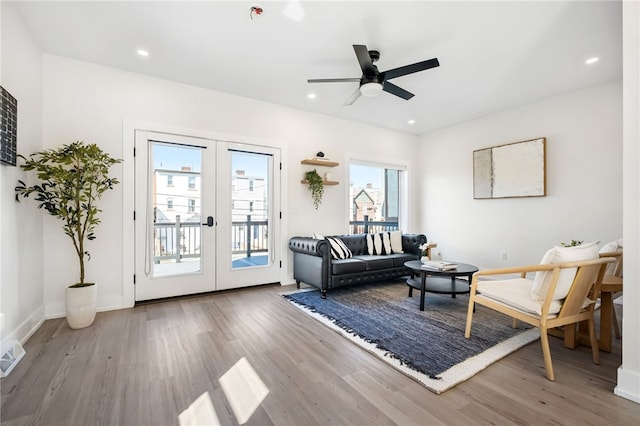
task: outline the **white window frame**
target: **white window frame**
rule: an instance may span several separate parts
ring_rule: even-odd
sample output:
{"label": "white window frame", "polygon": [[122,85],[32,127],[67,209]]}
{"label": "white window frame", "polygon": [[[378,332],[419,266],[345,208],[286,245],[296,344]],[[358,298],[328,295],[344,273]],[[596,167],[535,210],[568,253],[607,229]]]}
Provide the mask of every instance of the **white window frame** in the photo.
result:
{"label": "white window frame", "polygon": [[409,209],[408,200],[409,189],[408,185],[409,181],[409,163],[403,160],[385,159],[353,153],[345,155],[346,165],[346,173],[345,198],[347,201],[345,204],[345,225],[347,233],[350,228],[349,224],[351,220],[350,210],[351,196],[351,178],[350,165],[355,164],[365,166],[392,169],[401,171],[399,182],[399,208],[398,227],[401,231],[407,229]]}

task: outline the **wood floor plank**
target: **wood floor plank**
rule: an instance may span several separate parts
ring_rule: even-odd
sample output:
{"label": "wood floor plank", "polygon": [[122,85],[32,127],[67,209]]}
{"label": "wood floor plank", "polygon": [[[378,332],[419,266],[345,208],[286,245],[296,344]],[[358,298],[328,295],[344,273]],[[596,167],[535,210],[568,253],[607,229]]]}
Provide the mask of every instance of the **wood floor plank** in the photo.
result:
{"label": "wood floor plank", "polygon": [[[546,380],[539,341],[533,342],[492,365],[469,380],[438,396],[289,304],[280,294],[293,287],[269,286],[174,299],[96,315],[95,325],[83,330],[70,330],[63,319],[49,320],[25,343],[26,355],[7,378],[0,380],[1,393],[0,416],[3,425],[178,425],[180,413],[199,407],[193,403],[206,399],[221,425],[239,425],[231,405],[234,397],[225,393],[219,379],[244,358],[269,392],[248,419],[246,425],[284,425],[501,424],[599,424],[638,425],[640,406],[614,395],[616,372],[621,360],[621,341],[615,339],[612,353],[601,353],[601,366],[592,363],[590,348],[565,349],[560,339],[550,339],[556,382]],[[619,321],[623,314],[617,305]]]}

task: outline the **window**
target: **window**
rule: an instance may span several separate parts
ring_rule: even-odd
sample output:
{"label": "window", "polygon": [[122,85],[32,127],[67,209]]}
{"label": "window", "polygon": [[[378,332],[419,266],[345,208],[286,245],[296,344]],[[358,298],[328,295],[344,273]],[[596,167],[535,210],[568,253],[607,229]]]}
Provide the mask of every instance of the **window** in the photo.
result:
{"label": "window", "polygon": [[167,209],[169,210],[173,210],[174,208],[174,202],[173,198],[168,198],[167,201]]}
{"label": "window", "polygon": [[349,167],[350,181],[349,205],[350,233],[367,233],[396,230],[400,229],[400,223],[404,207],[403,202],[405,166],[401,166],[377,164],[352,160]]}
{"label": "window", "polygon": [[249,190],[250,192],[254,192],[254,181],[252,178],[249,182]]}
{"label": "window", "polygon": [[173,186],[173,175],[167,175],[167,186]]}
{"label": "window", "polygon": [[252,212],[253,212],[254,208],[254,203],[255,202],[251,201],[249,203],[249,211]]}
{"label": "window", "polygon": [[189,176],[188,179],[188,188],[191,189],[195,189],[195,176]]}
{"label": "window", "polygon": [[188,212],[190,213],[194,213],[195,211],[195,199],[188,199]]}

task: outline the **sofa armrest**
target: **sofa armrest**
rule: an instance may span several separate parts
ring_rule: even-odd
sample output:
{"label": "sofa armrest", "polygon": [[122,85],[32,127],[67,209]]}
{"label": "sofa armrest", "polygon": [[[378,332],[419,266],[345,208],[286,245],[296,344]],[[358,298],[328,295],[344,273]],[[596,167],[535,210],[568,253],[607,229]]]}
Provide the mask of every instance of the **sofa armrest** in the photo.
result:
{"label": "sofa armrest", "polygon": [[289,247],[293,254],[293,265],[294,279],[298,285],[302,282],[318,287],[321,291],[323,299],[325,297],[329,286],[329,280],[331,268],[331,258],[330,249],[328,241],[305,237],[292,237],[289,241]]}
{"label": "sofa armrest", "polygon": [[330,254],[329,243],[325,240],[320,240],[308,237],[292,237],[289,241],[289,248],[292,252],[322,257]]}
{"label": "sofa armrest", "polygon": [[402,234],[402,240],[403,252],[408,253],[415,254],[419,256],[421,255],[420,245],[421,245],[427,242],[427,237],[423,234]]}

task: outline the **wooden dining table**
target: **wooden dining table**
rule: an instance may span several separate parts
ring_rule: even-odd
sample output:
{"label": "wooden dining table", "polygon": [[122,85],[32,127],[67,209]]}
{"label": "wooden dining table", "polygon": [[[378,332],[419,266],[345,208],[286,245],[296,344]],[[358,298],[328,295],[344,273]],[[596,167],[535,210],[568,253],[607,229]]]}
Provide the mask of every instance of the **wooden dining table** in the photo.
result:
{"label": "wooden dining table", "polygon": [[[618,329],[618,325],[614,323],[615,314],[614,299],[615,294],[622,291],[623,284],[622,277],[608,275],[603,278],[600,291],[600,313],[599,340],[598,338],[599,349],[605,352],[611,352],[612,348],[612,328]],[[575,348],[580,344],[589,346],[588,328],[587,324],[583,322],[577,328],[573,327],[566,327],[562,334],[564,339],[564,346],[568,348]]]}

